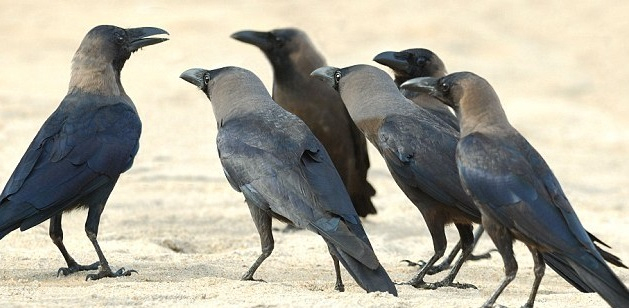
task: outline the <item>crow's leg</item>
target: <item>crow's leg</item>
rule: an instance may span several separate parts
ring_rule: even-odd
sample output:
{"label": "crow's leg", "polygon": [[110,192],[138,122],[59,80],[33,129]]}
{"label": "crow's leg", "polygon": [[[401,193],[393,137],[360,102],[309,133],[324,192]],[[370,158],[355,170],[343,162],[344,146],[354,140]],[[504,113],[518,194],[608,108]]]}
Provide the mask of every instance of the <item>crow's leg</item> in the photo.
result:
{"label": "crow's leg", "polygon": [[254,204],[247,202],[252,218],[259,233],[262,253],[261,254],[242,277],[241,280],[255,280],[253,276],[255,272],[265,259],[270,256],[274,248],[274,241],[272,233],[272,216],[265,211],[261,209]]}
{"label": "crow's leg", "polygon": [[96,262],[90,265],[81,265],[76,262],[70,255],[67,251],[63,243],[63,233],[61,221],[62,221],[62,214],[60,213],[50,218],[49,235],[53,242],[58,248],[63,256],[67,264],[68,268],[59,268],[56,276],[64,275],[64,276],[80,271],[94,270],[98,269],[100,262]]}

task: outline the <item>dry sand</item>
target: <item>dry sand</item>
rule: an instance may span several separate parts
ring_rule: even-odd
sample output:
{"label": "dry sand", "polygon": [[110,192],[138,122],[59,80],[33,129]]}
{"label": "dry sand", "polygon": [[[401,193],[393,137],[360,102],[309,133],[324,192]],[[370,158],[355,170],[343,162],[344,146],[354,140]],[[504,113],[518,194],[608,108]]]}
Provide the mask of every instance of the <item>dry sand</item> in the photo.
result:
{"label": "dry sand", "polygon": [[[138,108],[144,124],[140,151],[133,168],[123,175],[111,197],[101,221],[99,240],[112,266],[135,269],[140,273],[128,277],[86,282],[84,273],[58,278],[55,271],[65,263],[47,235],[48,222],[22,233],[13,232],[0,241],[0,306],[236,306],[255,307],[288,306],[479,307],[497,285],[503,274],[500,255],[465,265],[456,280],[476,284],[479,290],[438,289],[432,292],[399,285],[399,297],[364,293],[345,271],[346,293],[334,292],[333,268],[323,241],[309,232],[275,233],[276,249],[255,275],[266,282],[241,282],[239,278],[260,253],[258,236],[241,195],[233,191],[222,175],[215,147],[215,124],[209,101],[198,91],[177,76],[190,67],[242,66],[255,71],[269,87],[272,79],[270,67],[260,50],[228,38],[231,33],[244,29],[266,30],[293,25],[306,30],[332,66],[369,63],[378,52],[425,46],[440,55],[450,71],[472,70],[490,81],[498,92],[511,121],[545,157],[557,175],[585,227],[614,247],[612,252],[629,262],[629,217],[624,212],[629,195],[629,122],[629,86],[629,41],[629,2],[613,1],[497,1],[342,1],[237,1],[70,1],[4,1],[0,1],[0,144],[0,182],[5,183],[35,133],[66,93],[71,57],[85,33],[95,25],[156,26],[169,30],[171,41],[136,52],[124,67],[123,84]],[[363,222],[381,261],[395,282],[406,281],[416,272],[399,260],[427,258],[433,252],[430,237],[419,213],[395,185],[376,151],[372,147],[369,179],[379,192],[374,200],[380,214]],[[536,301],[538,307],[594,307],[606,304],[597,294],[581,294],[548,268]],[[520,267],[518,276],[498,300],[502,305],[519,306],[525,302],[533,279],[531,255],[524,246],[518,243],[515,248]],[[75,258],[84,264],[96,261],[95,254],[83,231],[85,212],[80,211],[64,216],[65,243]],[[489,237],[482,237],[477,252],[493,248]],[[629,270],[615,270],[623,281],[629,283]],[[448,229],[451,246],[458,240],[454,227]]]}

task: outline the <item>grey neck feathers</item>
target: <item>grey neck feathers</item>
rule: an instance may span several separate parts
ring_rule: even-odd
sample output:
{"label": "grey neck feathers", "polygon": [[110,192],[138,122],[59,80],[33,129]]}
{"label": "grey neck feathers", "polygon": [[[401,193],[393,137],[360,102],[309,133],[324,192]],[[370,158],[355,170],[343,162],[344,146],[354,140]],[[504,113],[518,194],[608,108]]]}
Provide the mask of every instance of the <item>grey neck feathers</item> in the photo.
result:
{"label": "grey neck feathers", "polygon": [[377,118],[382,118],[387,115],[398,112],[403,112],[404,107],[409,103],[401,94],[395,84],[385,72],[370,70],[352,72],[348,75],[341,78],[340,91],[343,100],[352,118],[356,123]]}
{"label": "grey neck feathers", "polygon": [[460,107],[457,114],[461,122],[461,138],[474,132],[486,132],[491,131],[496,132],[506,132],[513,129],[508,120],[503,108],[497,95],[493,89],[489,84],[484,84],[469,88],[460,101]]}
{"label": "grey neck feathers", "polygon": [[111,62],[102,57],[85,57],[80,53],[76,53],[72,62],[72,69],[68,94],[76,92],[81,92],[109,96],[117,96],[126,95],[120,81],[120,72],[115,70]]}
{"label": "grey neck feathers", "polygon": [[214,83],[211,87],[209,96],[217,122],[224,122],[243,114],[255,112],[276,106],[264,85],[255,75],[249,73],[238,72],[234,73],[226,73],[215,78]]}

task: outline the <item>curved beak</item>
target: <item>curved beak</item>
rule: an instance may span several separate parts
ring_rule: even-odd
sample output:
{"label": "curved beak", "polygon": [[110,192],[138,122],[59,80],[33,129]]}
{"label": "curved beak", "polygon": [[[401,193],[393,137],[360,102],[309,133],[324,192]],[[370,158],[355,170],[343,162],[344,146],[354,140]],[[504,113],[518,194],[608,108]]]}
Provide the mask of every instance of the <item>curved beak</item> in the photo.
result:
{"label": "curved beak", "polygon": [[417,92],[431,93],[437,91],[436,87],[437,87],[439,78],[427,77],[419,77],[417,78],[410,79],[400,85],[400,88],[409,90]]}
{"label": "curved beak", "polygon": [[207,71],[207,70],[199,68],[194,68],[184,71],[180,76],[180,78],[196,86],[200,89],[203,89],[204,85],[204,82],[203,77]]}
{"label": "curved beak", "polygon": [[399,71],[407,71],[411,68],[408,62],[407,63],[408,54],[404,52],[399,52],[388,51],[380,53],[376,56],[373,60],[378,63],[386,66],[394,70]]}
{"label": "curved beak", "polygon": [[331,87],[335,89],[338,89],[338,85],[334,75],[339,69],[335,67],[329,66],[323,66],[313,71],[310,75],[311,76],[323,81]]}
{"label": "curved beak", "polygon": [[136,51],[141,48],[151,45],[157,44],[168,40],[168,38],[155,38],[150,36],[158,35],[162,34],[169,35],[169,33],[162,29],[154,27],[141,27],[137,28],[129,28],[125,30],[129,36],[130,41],[129,44],[129,50],[132,52]]}
{"label": "curved beak", "polygon": [[410,79],[400,85],[400,89],[405,89],[411,91],[417,92],[426,93],[435,98],[438,99],[447,105],[454,108],[454,104],[448,99],[444,96],[442,92],[438,90],[439,78],[429,77],[419,77],[417,78]]}
{"label": "curved beak", "polygon": [[251,44],[260,48],[261,49],[266,50],[272,48],[272,42],[271,38],[272,36],[270,32],[262,32],[258,31],[244,30],[245,31],[234,32],[230,37],[239,41],[246,43]]}

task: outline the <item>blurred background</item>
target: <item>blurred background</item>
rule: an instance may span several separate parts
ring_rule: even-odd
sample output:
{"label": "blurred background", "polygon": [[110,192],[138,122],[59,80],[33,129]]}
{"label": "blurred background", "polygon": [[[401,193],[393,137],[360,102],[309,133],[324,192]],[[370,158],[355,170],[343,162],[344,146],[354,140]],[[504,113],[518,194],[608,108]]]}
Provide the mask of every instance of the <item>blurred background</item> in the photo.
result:
{"label": "blurred background", "polygon": [[[472,71],[486,78],[496,89],[511,121],[545,156],[565,184],[589,187],[602,183],[590,191],[613,194],[629,186],[629,168],[625,162],[626,155],[611,155],[617,153],[629,153],[629,70],[625,68],[629,60],[629,3],[625,1],[548,1],[511,1],[485,0],[472,4],[466,1],[267,1],[234,1],[54,1],[0,1],[0,117],[0,136],[1,146],[0,183],[5,181],[37,129],[65,95],[70,74],[70,61],[84,34],[97,24],[112,24],[124,27],[155,26],[165,28],[171,33],[169,42],[140,51],[128,61],[122,75],[124,87],[139,108],[144,127],[139,163],[170,164],[174,161],[160,162],[165,157],[184,162],[164,172],[178,172],[183,176],[198,173],[197,157],[205,164],[215,147],[210,129],[215,127],[210,105],[204,97],[178,78],[181,72],[190,67],[216,68],[227,65],[242,66],[255,72],[270,89],[272,84],[272,72],[267,60],[257,48],[231,39],[229,34],[242,29],[267,30],[282,27],[297,27],[306,31],[330,65],[341,67],[359,63],[377,64],[370,60],[381,51],[421,47],[431,49],[441,57],[449,71]],[[586,179],[578,176],[581,168],[588,168]],[[625,202],[619,199],[607,206],[622,206]],[[180,138],[188,134],[197,134],[192,138]],[[189,151],[196,146],[201,151]]]}

